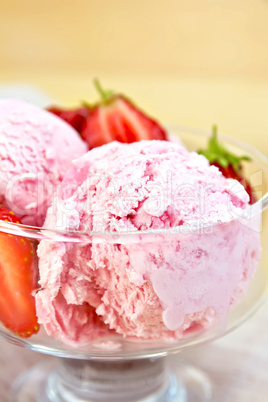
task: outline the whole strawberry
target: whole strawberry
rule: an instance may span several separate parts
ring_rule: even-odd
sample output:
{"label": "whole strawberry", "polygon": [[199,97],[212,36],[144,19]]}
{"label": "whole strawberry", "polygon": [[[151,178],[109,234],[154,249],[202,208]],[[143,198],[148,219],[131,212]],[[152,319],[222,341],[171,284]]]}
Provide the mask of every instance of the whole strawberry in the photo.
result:
{"label": "whole strawberry", "polygon": [[250,158],[248,156],[244,156],[238,157],[230,152],[222,145],[218,142],[217,133],[217,126],[212,126],[212,136],[209,141],[208,145],[208,149],[204,150],[200,150],[199,153],[205,156],[209,161],[211,165],[217,166],[222,173],[226,178],[230,178],[238,180],[242,184],[249,195],[251,204],[256,203],[256,198],[253,193],[253,190],[248,181],[244,176],[241,161],[250,161]]}
{"label": "whole strawberry", "polygon": [[38,332],[39,326],[37,320],[33,292],[36,288],[37,284],[37,260],[35,248],[29,239],[15,235],[8,234],[1,231],[1,221],[7,221],[13,223],[21,223],[14,213],[4,208],[0,207],[0,298],[0,321],[10,330],[19,336],[28,337]]}

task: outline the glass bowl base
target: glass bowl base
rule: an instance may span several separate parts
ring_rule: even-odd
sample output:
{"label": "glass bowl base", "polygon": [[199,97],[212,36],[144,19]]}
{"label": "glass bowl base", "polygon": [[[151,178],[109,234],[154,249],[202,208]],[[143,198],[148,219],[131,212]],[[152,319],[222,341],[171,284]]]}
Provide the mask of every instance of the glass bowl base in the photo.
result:
{"label": "glass bowl base", "polygon": [[197,369],[184,363],[180,363],[173,367],[169,363],[167,358],[147,359],[132,361],[107,362],[66,359],[60,358],[58,362],[53,360],[40,363],[18,377],[12,386],[12,402],[19,402],[106,402],[206,402],[212,400],[212,388],[208,376]]}

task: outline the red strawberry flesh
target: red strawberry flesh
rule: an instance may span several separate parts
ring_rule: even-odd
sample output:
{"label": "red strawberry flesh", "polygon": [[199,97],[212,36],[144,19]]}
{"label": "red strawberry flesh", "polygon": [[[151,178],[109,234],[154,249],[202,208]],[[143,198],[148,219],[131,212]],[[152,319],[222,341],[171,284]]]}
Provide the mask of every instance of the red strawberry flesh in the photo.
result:
{"label": "red strawberry flesh", "polygon": [[[39,328],[36,315],[35,304],[33,293],[36,287],[37,279],[37,259],[35,249],[31,241],[23,237],[0,232],[0,321],[10,330],[20,336],[27,337],[38,332]],[[0,220],[3,220],[15,223],[19,223],[18,218],[11,212],[0,207]]]}
{"label": "red strawberry flesh", "polygon": [[83,126],[90,112],[88,107],[81,107],[74,109],[63,109],[57,106],[52,106],[46,109],[49,111],[62,119],[73,127],[76,131],[80,133]]}
{"label": "red strawberry flesh", "polygon": [[107,143],[113,141],[117,141],[127,143],[143,140],[167,140],[166,130],[158,123],[153,119],[149,117],[136,107],[127,99],[121,95],[116,95],[106,104],[95,106],[91,111],[82,129],[81,134],[82,138],[88,143],[90,149]]}

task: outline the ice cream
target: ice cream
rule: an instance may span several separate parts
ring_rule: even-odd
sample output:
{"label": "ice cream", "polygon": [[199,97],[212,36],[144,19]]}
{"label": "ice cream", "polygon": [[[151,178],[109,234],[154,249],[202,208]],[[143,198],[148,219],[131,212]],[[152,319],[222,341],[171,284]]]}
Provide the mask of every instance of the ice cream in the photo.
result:
{"label": "ice cream", "polygon": [[48,207],[51,203],[52,195],[56,187],[69,167],[72,159],[80,157],[87,151],[87,147],[74,130],[67,124],[52,114],[20,100],[12,99],[1,99],[0,105],[0,203],[14,212],[20,218],[23,223],[31,225],[42,226]]}
{"label": "ice cream", "polygon": [[195,331],[225,319],[230,307],[239,301],[255,271],[260,256],[259,233],[235,219],[248,204],[248,196],[242,185],[231,179],[225,179],[216,166],[210,166],[206,158],[195,153],[190,153],[181,145],[164,141],[143,141],[132,144],[122,144],[114,142],[92,150],[72,163],[62,182],[61,191],[48,211],[44,227],[54,229],[81,231],[92,231],[98,234],[81,243],[72,243],[43,240],[38,247],[40,278],[40,289],[36,295],[36,304],[39,323],[43,324],[48,334],[63,341],[75,344],[90,341],[98,336],[112,333],[149,339],[179,338],[191,331]]}

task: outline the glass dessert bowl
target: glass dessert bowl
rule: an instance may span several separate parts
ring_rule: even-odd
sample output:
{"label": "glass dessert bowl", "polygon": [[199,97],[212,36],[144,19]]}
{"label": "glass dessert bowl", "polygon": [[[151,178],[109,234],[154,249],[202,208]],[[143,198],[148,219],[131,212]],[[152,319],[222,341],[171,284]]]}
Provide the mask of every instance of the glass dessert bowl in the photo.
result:
{"label": "glass dessert bowl", "polygon": [[[189,401],[190,390],[185,389],[182,378],[176,371],[168,370],[164,356],[217,339],[235,328],[252,315],[265,299],[267,291],[267,250],[262,246],[260,262],[255,267],[259,251],[259,235],[263,246],[267,240],[266,214],[262,213],[265,206],[265,195],[268,189],[268,159],[258,151],[244,144],[226,137],[220,137],[228,149],[239,155],[245,153],[251,157],[251,162],[245,164],[245,172],[259,201],[241,214],[235,208],[231,211],[235,219],[228,223],[214,224],[195,221],[183,226],[135,232],[71,232],[37,228],[0,221],[0,232],[29,239],[35,247],[40,241],[49,259],[56,257],[50,250],[56,250],[56,256],[62,248],[69,250],[65,264],[89,248],[103,251],[101,263],[111,255],[123,265],[122,250],[126,252],[144,276],[143,265],[150,264],[160,265],[156,260],[160,253],[166,269],[158,269],[151,279],[153,287],[165,306],[163,311],[150,296],[153,289],[144,289],[140,295],[131,288],[130,294],[111,299],[110,304],[117,312],[113,329],[109,330],[92,312],[79,311],[83,315],[76,318],[75,326],[71,321],[74,314],[67,305],[57,312],[58,316],[53,325],[45,325],[47,333],[42,324],[38,333],[29,337],[17,336],[1,325],[0,333],[1,337],[14,344],[43,353],[59,357],[61,362],[36,367],[28,373],[24,374],[14,383],[13,400],[68,401]],[[171,127],[171,131],[179,137],[190,152],[205,147],[209,134],[181,127]],[[84,317],[87,312],[95,326],[93,332],[83,332]],[[143,307],[140,322],[132,310],[132,302]],[[211,395],[205,386],[199,396],[199,400],[209,400]],[[119,308],[127,303],[129,316],[125,315]],[[117,328],[129,327],[122,335]],[[175,273],[172,267],[181,265],[179,272]],[[206,377],[199,377],[199,381],[206,381]],[[47,299],[44,295],[42,300],[43,306]],[[132,330],[132,320],[136,326]],[[92,339],[85,343],[86,337]],[[193,270],[187,270],[188,264]],[[178,262],[180,257],[184,263]],[[109,313],[109,301],[107,307]]]}

